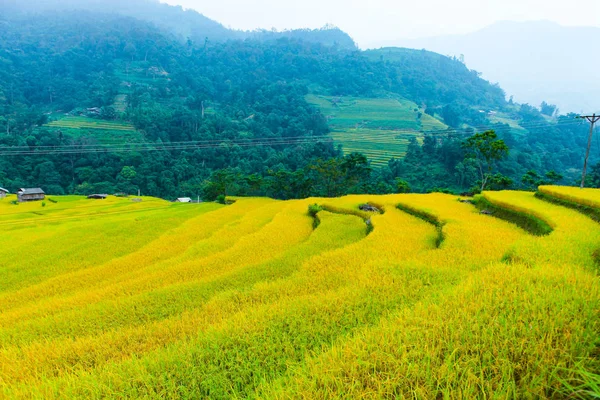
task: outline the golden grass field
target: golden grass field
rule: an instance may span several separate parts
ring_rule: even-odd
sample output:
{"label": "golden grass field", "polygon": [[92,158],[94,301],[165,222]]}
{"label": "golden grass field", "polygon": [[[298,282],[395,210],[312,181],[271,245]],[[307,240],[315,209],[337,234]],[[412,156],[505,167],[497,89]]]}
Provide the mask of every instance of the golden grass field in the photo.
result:
{"label": "golden grass field", "polygon": [[[282,201],[260,198],[238,198],[233,205],[203,204],[176,204],[153,198],[90,200],[78,196],[50,197],[50,201],[13,205],[14,195],[0,202],[0,398],[15,399],[183,398],[348,399],[407,398],[429,399],[453,398],[593,398],[600,395],[600,284],[599,275],[600,225],[582,212],[534,197],[534,192],[484,192],[483,198],[494,206],[543,220],[553,232],[536,236],[508,221],[480,213],[476,207],[445,194],[369,196]],[[542,187],[543,194],[600,209],[600,190]],[[359,212],[358,205],[369,202],[384,209],[384,214]],[[316,225],[307,208],[314,203],[322,206]]]}

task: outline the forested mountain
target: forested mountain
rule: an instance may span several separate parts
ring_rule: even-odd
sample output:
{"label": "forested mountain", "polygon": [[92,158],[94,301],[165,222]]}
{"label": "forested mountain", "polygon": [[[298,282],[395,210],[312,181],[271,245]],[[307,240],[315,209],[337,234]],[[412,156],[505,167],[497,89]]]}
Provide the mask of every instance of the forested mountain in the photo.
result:
{"label": "forested mountain", "polygon": [[[266,32],[216,40],[182,40],[182,34],[151,18],[136,18],[120,13],[95,11],[92,1],[88,10],[45,11],[39,7],[34,14],[21,8],[0,14],[0,185],[12,190],[25,186],[40,186],[51,193],[136,192],[168,198],[201,195],[210,200],[221,194],[267,195],[280,198],[302,197],[312,195],[333,196],[351,192],[391,192],[408,182],[417,192],[443,188],[466,190],[478,180],[474,164],[466,161],[462,141],[476,130],[495,128],[513,149],[511,157],[499,166],[518,186],[522,175],[533,169],[541,175],[553,169],[565,173],[579,166],[585,139],[585,127],[573,124],[571,115],[558,124],[549,122],[536,108],[506,103],[502,89],[485,81],[459,61],[428,52],[397,49],[362,52],[333,40],[338,33],[328,30],[317,32],[325,39],[316,41],[312,31],[296,31],[279,34]],[[422,111],[442,120],[452,128],[447,132],[424,133],[424,141],[411,141],[405,159],[392,161],[384,169],[371,168],[365,155],[353,153],[345,156],[331,139],[327,119],[305,99],[307,94],[367,98],[404,98],[419,104]],[[504,120],[490,118],[492,111],[520,121],[527,129],[517,130]],[[135,16],[150,14],[161,4],[141,2]],[[176,8],[167,8],[183,19],[205,17]],[[220,30],[219,25],[209,24],[210,29]]]}
{"label": "forested mountain", "polygon": [[204,42],[220,42],[237,39],[241,40],[251,38],[255,40],[267,40],[286,37],[321,43],[333,46],[334,45],[349,49],[353,49],[357,46],[349,35],[335,27],[326,27],[317,30],[305,29],[280,32],[259,30],[255,31],[243,31],[228,29],[221,24],[193,10],[186,10],[179,6],[172,6],[161,3],[157,0],[37,0],[29,0],[25,2],[18,0],[5,0],[4,4],[0,6],[1,11],[15,15],[29,15],[38,13],[59,12],[87,11],[97,14],[112,14],[135,18],[139,20],[151,23],[162,29],[175,35],[179,40],[184,41],[190,40],[204,46]]}
{"label": "forested mountain", "polygon": [[[512,22],[506,21],[496,23],[479,31],[464,35],[456,35],[407,40],[390,40],[379,44],[386,46],[400,46],[418,49],[423,48],[443,54],[458,57],[463,55],[467,66],[482,72],[485,79],[500,83],[509,96],[514,95],[516,101],[539,105],[544,101],[557,105],[564,112],[589,112],[598,111],[597,94],[600,89],[600,81],[596,66],[600,61],[600,53],[589,50],[589,45],[600,41],[600,27],[566,27],[547,21]],[[574,62],[573,57],[582,57],[582,62]]]}

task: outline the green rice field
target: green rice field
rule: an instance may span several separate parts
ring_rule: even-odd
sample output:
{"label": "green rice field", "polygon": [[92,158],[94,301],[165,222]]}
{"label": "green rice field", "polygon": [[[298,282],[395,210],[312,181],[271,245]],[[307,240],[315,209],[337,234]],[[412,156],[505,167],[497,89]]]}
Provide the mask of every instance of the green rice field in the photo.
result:
{"label": "green rice field", "polygon": [[122,142],[138,141],[142,140],[142,136],[135,128],[132,124],[121,121],[109,121],[79,116],[67,116],[44,125],[43,127],[61,131],[74,137],[92,136],[102,142],[108,142],[112,143],[124,141]]}
{"label": "green rice field", "polygon": [[409,141],[413,136],[422,139],[424,132],[437,132],[447,129],[447,126],[435,118],[428,115],[416,104],[407,100],[384,98],[377,99],[312,95],[308,95],[305,100],[318,107],[327,118],[333,131],[332,135],[336,143],[342,145],[345,154],[360,152],[364,154],[370,159],[373,166],[383,166],[392,158],[401,158],[405,156]]}

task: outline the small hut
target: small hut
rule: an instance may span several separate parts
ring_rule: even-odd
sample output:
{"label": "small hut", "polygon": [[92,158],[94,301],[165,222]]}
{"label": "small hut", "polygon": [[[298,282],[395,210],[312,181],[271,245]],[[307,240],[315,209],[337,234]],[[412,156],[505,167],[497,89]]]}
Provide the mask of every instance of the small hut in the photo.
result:
{"label": "small hut", "polygon": [[8,190],[1,187],[0,188],[0,199],[2,199],[6,197],[9,192]]}
{"label": "small hut", "polygon": [[20,202],[40,201],[45,199],[45,192],[40,188],[21,188],[17,193],[19,203]]}
{"label": "small hut", "polygon": [[192,199],[188,197],[183,197],[185,198],[179,198],[174,202],[183,203],[192,203]]}
{"label": "small hut", "polygon": [[86,197],[89,199],[104,200],[109,196],[106,194],[93,194]]}

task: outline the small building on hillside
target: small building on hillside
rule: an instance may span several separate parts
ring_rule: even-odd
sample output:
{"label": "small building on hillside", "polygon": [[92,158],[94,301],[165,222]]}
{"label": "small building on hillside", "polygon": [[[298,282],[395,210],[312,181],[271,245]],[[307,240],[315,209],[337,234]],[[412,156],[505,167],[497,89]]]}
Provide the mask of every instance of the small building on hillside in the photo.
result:
{"label": "small building on hillside", "polygon": [[40,201],[45,199],[45,192],[40,188],[22,188],[17,192],[18,200],[19,202]]}
{"label": "small building on hillside", "polygon": [[8,195],[9,191],[8,190],[1,187],[0,188],[0,199],[4,198]]}
{"label": "small building on hillside", "polygon": [[174,202],[185,203],[192,203],[192,199],[188,197],[183,197],[185,198],[179,198]]}
{"label": "small building on hillside", "polygon": [[89,199],[103,200],[107,198],[109,196],[106,194],[93,194],[86,197]]}

